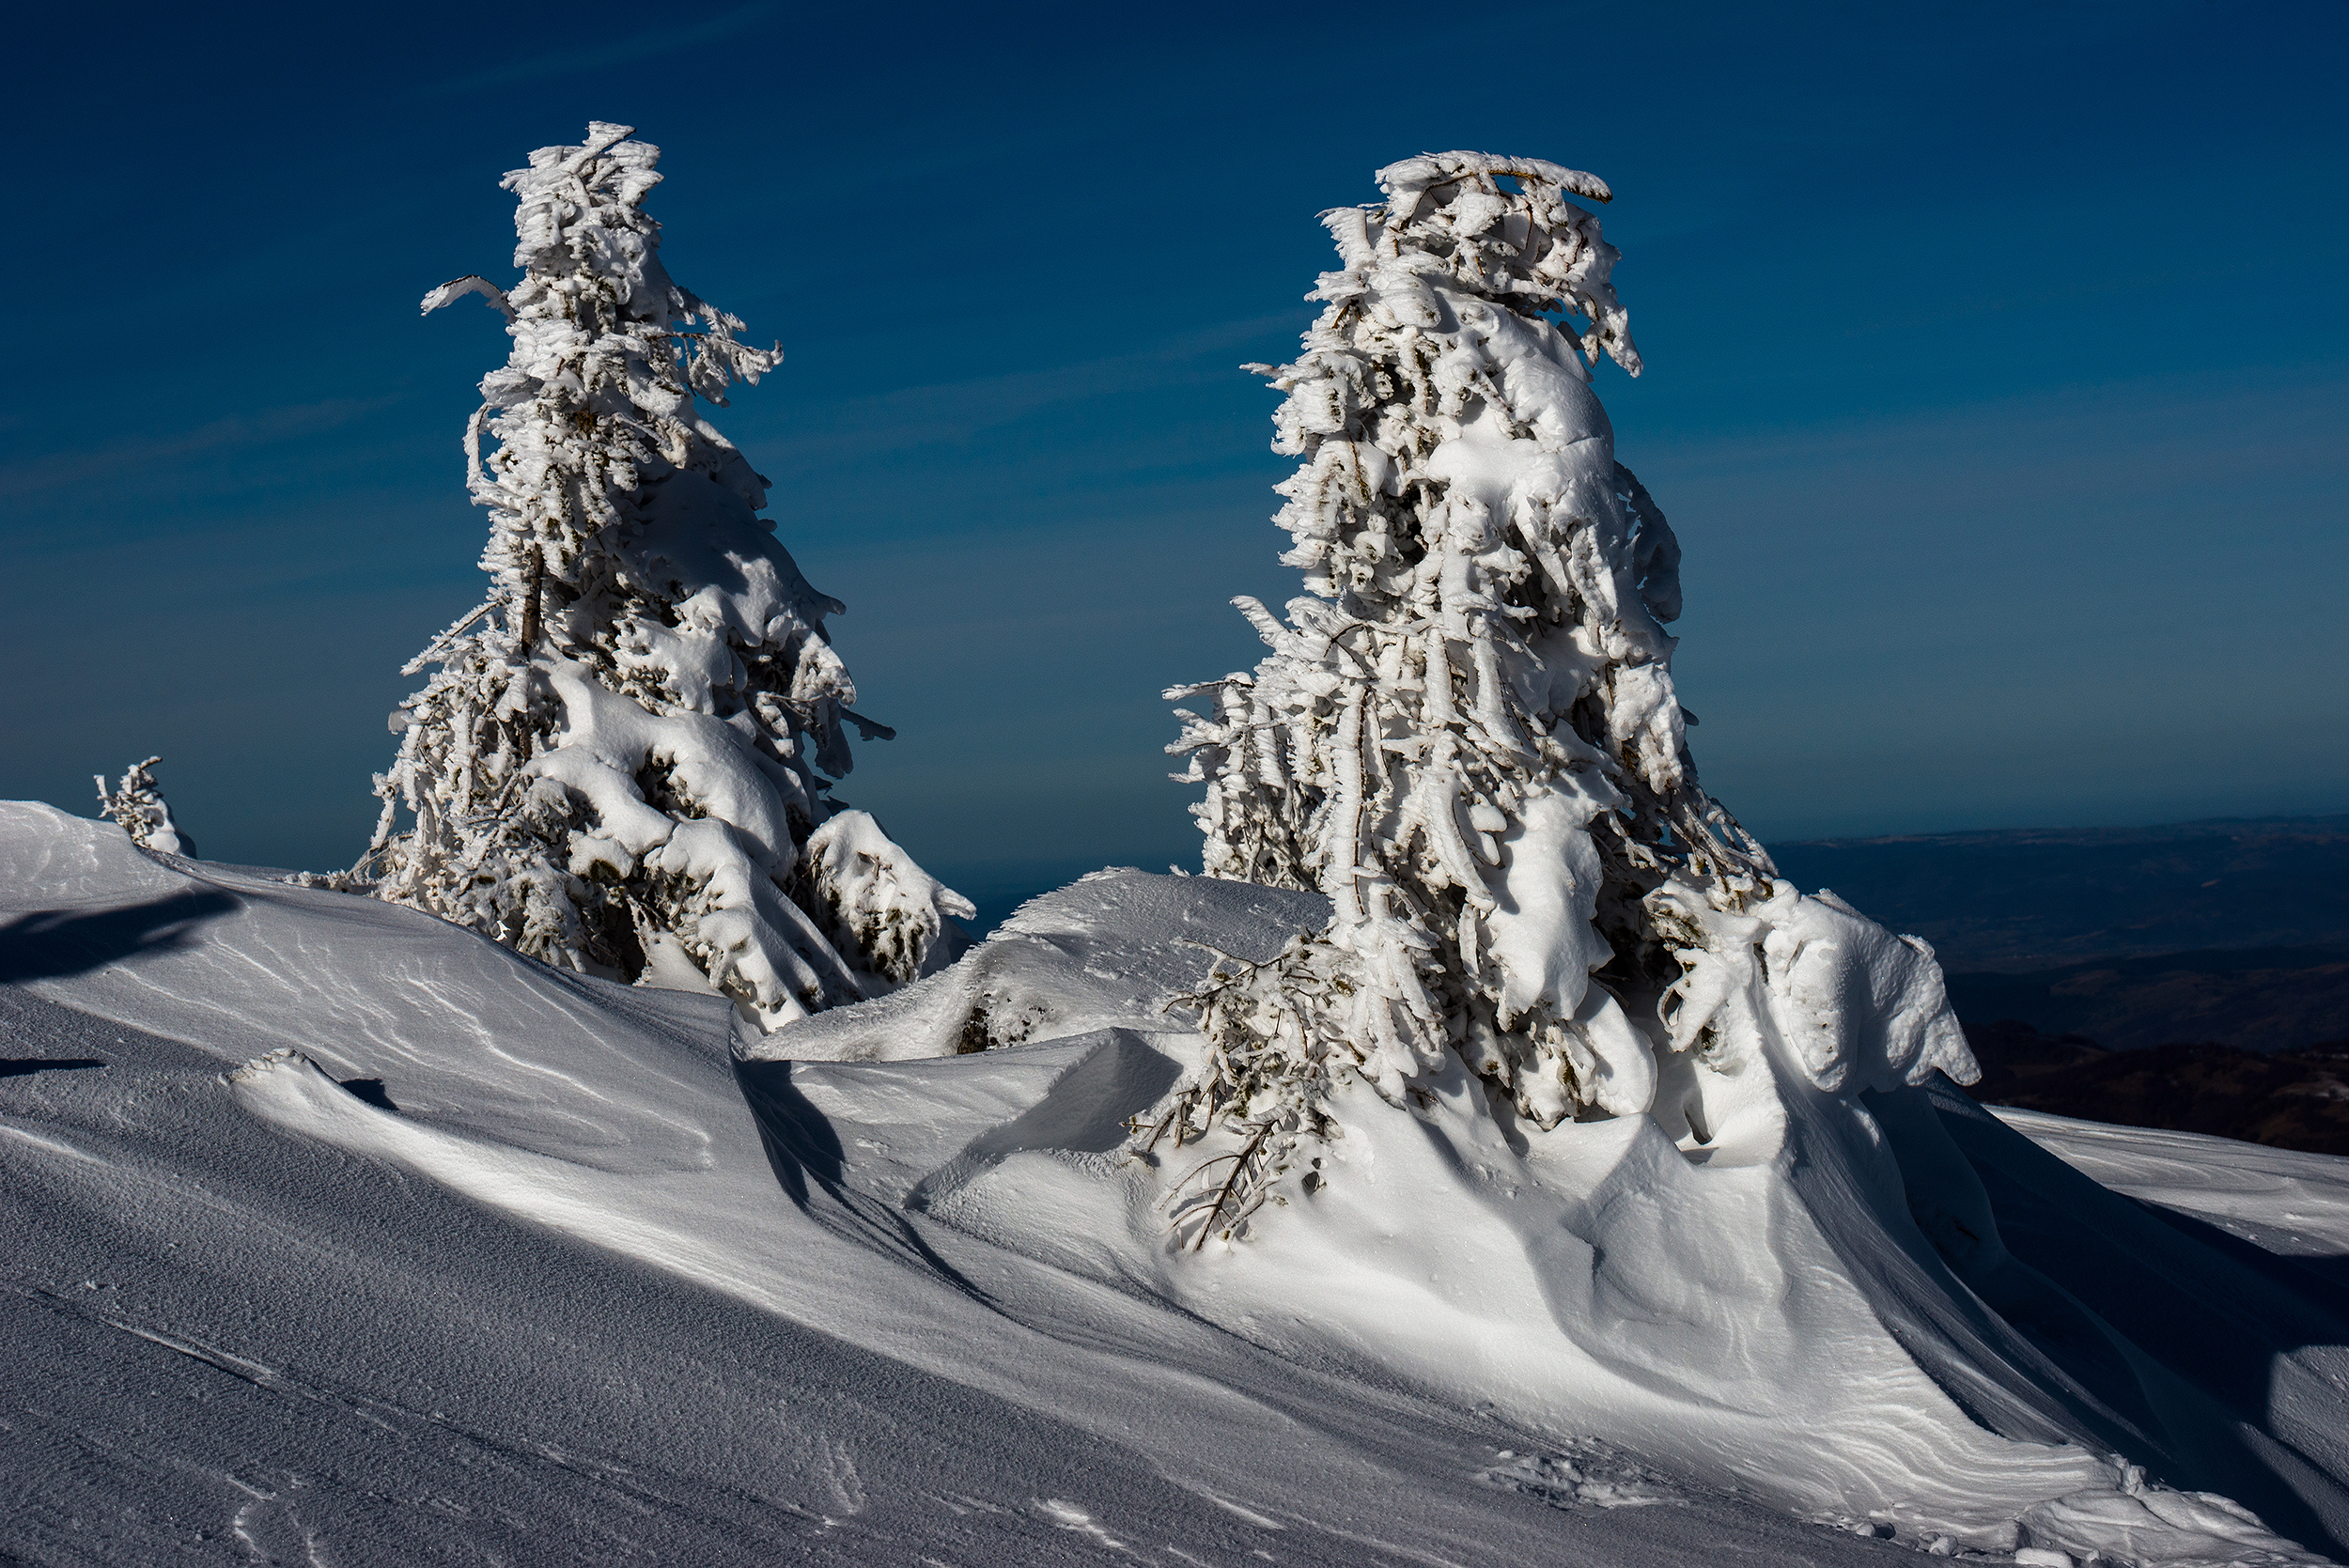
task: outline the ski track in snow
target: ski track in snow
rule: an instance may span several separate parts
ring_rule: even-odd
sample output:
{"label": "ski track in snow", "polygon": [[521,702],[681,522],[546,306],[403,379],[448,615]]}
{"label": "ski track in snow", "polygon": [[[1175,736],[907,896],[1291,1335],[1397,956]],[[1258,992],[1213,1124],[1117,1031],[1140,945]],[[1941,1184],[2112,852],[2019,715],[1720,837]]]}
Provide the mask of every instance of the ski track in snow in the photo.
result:
{"label": "ski track in snow", "polygon": [[[1481,1410],[1380,1363],[1354,1328],[1251,1309],[1236,1333],[1089,1242],[1070,1203],[1110,1188],[1077,1090],[1111,1110],[1155,1058],[1114,1030],[954,1063],[745,1064],[759,1119],[744,1112],[723,1003],[564,978],[412,912],[134,854],[113,833],[39,808],[0,807],[0,917],[133,911],[194,893],[222,896],[165,940],[132,919],[60,927],[7,948],[0,1056],[104,1063],[0,1077],[0,1182],[16,1245],[0,1251],[0,1554],[33,1562],[864,1562],[1820,1563],[1910,1560],[1932,1538],[1876,1539],[1867,1518],[1809,1524],[1744,1494],[1501,1405]],[[2016,1124],[2108,1185],[2317,1265],[2349,1234],[2349,1164],[2037,1120]],[[1013,1193],[1059,1243],[1038,1254],[990,1239]],[[910,992],[875,1010],[919,1032],[933,1003]],[[378,1079],[393,1111],[344,1085]],[[1430,1303],[1468,1288],[1429,1281]]]}

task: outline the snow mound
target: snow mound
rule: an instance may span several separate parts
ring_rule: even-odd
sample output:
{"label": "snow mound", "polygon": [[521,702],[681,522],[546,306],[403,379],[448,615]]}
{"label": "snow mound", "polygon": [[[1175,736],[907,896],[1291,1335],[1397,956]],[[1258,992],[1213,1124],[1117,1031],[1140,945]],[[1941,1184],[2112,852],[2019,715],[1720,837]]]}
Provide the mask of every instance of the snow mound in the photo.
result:
{"label": "snow mound", "polygon": [[[2341,1541],[2349,1298],[2316,1265],[2349,1230],[2349,1188],[2306,1156],[2238,1180],[2223,1148],[2116,1135],[2094,1149],[2108,1181],[2144,1175],[2156,1204],[2124,1199],[1939,1084],[1831,1092],[1799,1060],[1754,1059],[1708,1143],[1645,1114],[1539,1128],[1497,1119],[1463,1068],[1398,1109],[1361,1085],[1339,1097],[1325,1166],[1225,1242],[1170,1224],[1222,1148],[1211,1139],[1132,1157],[1127,1139],[1205,1048],[1178,1005],[1213,950],[1265,955],[1323,916],[1312,896],[1209,879],[1105,873],[1036,902],[944,973],[744,1046],[802,1048],[828,1060],[731,1059],[738,1015],[722,997],[627,987],[554,970],[416,911],[138,851],[119,830],[33,806],[0,806],[0,1016],[32,1070],[0,1078],[0,1172],[33,1240],[5,1264],[9,1384],[0,1469],[69,1504],[0,1508],[0,1550],[151,1561],[189,1521],[261,1552],[366,1561],[500,1554],[511,1560],[1094,1560],[1110,1552],[1208,1561],[1710,1561],[1728,1538],[1766,1560],[1875,1561],[1902,1547],[2148,1564],[2318,1562]],[[2211,1219],[2261,1184],[2293,1180],[2297,1244],[2270,1249]],[[951,1055],[973,1027],[998,1048]]]}
{"label": "snow mound", "polygon": [[[155,1035],[186,1041],[233,1063],[281,1048],[302,1052],[339,1078],[381,1079],[408,1115],[606,1171],[641,1172],[708,1168],[708,1137],[663,1103],[685,1095],[683,1079],[723,1064],[730,1004],[720,997],[620,986],[550,969],[430,917],[366,898],[299,887],[203,862],[156,860],[138,853],[119,831],[37,805],[0,802],[0,919],[13,913],[4,976],[39,996]],[[628,1094],[606,1093],[609,1080],[634,1083]]]}
{"label": "snow mound", "polygon": [[1111,867],[1021,907],[972,953],[941,973],[879,1001],[794,1025],[787,1032],[743,1039],[746,1057],[853,1061],[933,1058],[1063,1037],[1107,1026],[1190,1033],[1190,1019],[1168,1012],[1176,998],[1195,988],[1218,951],[1254,961],[1272,956],[1292,936],[1323,924],[1329,908],[1318,894],[1208,878],[1157,876]]}
{"label": "snow mound", "polygon": [[[1870,948],[1895,941],[1831,899],[1781,894],[1749,920],[1747,948],[1775,959],[1775,1001],[1834,1048],[1814,1061],[1791,1048],[1749,1057],[1705,1117],[1641,1115],[1538,1126],[1495,1120],[1486,1090],[1455,1065],[1405,1110],[1358,1082],[1337,1095],[1341,1130],[1296,1199],[1256,1211],[1238,1244],[1186,1235],[1175,1220],[1236,1155],[1218,1139],[1128,1158],[1121,1129],[1142,1125],[1205,1048],[1168,1004],[1187,988],[1180,943],[1260,957],[1320,916],[1315,899],[1240,883],[1110,871],[1036,901],[957,967],[884,1002],[843,1010],[771,1044],[846,1063],[944,1054],[979,1020],[1010,1020],[1017,1058],[1057,1069],[1041,1100],[956,1151],[926,1141],[917,1158],[866,1162],[867,1191],[992,1244],[1181,1308],[1298,1364],[1362,1380],[1393,1381],[1551,1436],[1614,1443],[1702,1483],[1761,1496],[1801,1515],[1986,1551],[2028,1546],[2141,1562],[2312,1561],[2225,1497],[2249,1497],[2305,1537],[2334,1538],[2349,1513],[2325,1422],[2341,1429],[2337,1389],[2321,1421],[2286,1409],[2229,1409],[2201,1388],[2204,1334],[2256,1344],[2295,1385],[2343,1369],[2339,1319],[2312,1277],[2277,1292],[2162,1219],[2077,1177],[2061,1204],[2032,1200],[2061,1165],[1930,1076],[1939,1051],[1937,974]],[[802,1062],[791,1080],[836,1128],[871,1114],[863,1073]],[[894,1103],[935,1106],[977,1064],[930,1060],[895,1068]],[[2106,1281],[2121,1234],[2140,1263]],[[2302,1320],[2294,1344],[2278,1343],[2279,1313]],[[894,1119],[872,1141],[906,1147]],[[1851,994],[1870,975],[1886,996]]]}

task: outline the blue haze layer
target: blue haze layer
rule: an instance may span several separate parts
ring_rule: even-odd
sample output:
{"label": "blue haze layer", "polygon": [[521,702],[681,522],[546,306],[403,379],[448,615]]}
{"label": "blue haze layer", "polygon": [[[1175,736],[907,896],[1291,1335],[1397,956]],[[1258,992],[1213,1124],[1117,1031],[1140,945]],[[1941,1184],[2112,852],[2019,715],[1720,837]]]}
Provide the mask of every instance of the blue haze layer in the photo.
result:
{"label": "blue haze layer", "polygon": [[667,151],[656,211],[673,273],[786,348],[785,365],[716,419],[775,484],[780,533],[814,582],[852,607],[833,627],[869,712],[899,726],[844,786],[928,864],[984,898],[1108,862],[1192,864],[1196,840],[1159,749],[1174,732],[1159,690],[1252,663],[1257,646],[1228,597],[1293,595],[1271,515],[1270,393],[1236,365],[1289,356],[1329,251],[1316,210],[1375,198],[1374,167],[1425,148],[1538,155],[1602,174],[1645,378],[1599,372],[1623,452],[1674,520],[1688,553],[1680,674],[1705,783],[1766,837],[2349,808],[2349,505],[2343,6],[1263,8],[1049,10],[679,9],[582,4],[541,14],[407,7],[392,14],[51,8],[19,33],[12,359],[0,430],[0,522],[11,585],[0,653],[0,793],[91,810],[88,777],[154,752],[183,822],[215,858],[312,868],[347,863],[366,841],[403,660],[477,596],[482,518],[463,499],[458,435],[506,339],[477,304],[419,319],[414,301],[452,274],[510,275],[510,205],[497,176],[596,117],[626,120]]}

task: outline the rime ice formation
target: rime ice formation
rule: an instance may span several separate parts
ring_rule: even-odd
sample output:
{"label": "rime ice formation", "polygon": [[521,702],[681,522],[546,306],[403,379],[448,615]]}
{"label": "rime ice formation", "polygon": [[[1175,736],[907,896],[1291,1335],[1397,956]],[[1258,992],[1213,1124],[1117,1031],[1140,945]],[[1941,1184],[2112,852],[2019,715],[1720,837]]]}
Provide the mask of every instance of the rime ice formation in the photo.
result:
{"label": "rime ice formation", "polygon": [[151,770],[162,759],[153,755],[131,767],[117,784],[110,788],[103,775],[94,776],[102,814],[122,827],[140,846],[194,859],[198,854],[192,839],[179,829]]}
{"label": "rime ice formation", "polygon": [[641,210],[660,154],[623,126],[595,123],[582,147],[542,148],[503,182],[518,198],[516,263],[526,274],[511,291],[469,275],[427,295],[426,312],[475,293],[506,317],[513,352],[487,379],[465,441],[473,497],[492,518],[482,566],[497,582],[491,599],[438,637],[408,669],[440,669],[391,719],[403,738],[394,768],[377,783],[385,811],[362,870],[380,895],[475,928],[523,952],[583,972],[722,990],[768,1028],[899,986],[952,957],[970,905],[920,869],[867,814],[845,808],[828,791],[851,767],[845,724],[885,738],[891,732],[849,710],[856,691],[824,629],[844,605],[811,587],[761,517],[768,484],[700,411],[737,380],[755,382],[781,356],[737,341],[741,322],[671,282],[658,256],[659,226]]}
{"label": "rime ice formation", "polygon": [[1680,550],[1657,505],[1621,462],[1588,368],[1603,352],[1636,376],[1641,365],[1610,277],[1618,254],[1572,195],[1609,200],[1597,178],[1541,161],[1450,152],[1409,159],[1379,171],[1385,202],[1325,214],[1342,262],[1309,297],[1327,303],[1294,364],[1256,368],[1284,392],[1274,449],[1301,458],[1279,518],[1307,587],[1282,622],[1252,598],[1237,600],[1271,650],[1254,672],[1168,693],[1215,698],[1171,750],[1190,754],[1208,874],[1321,892],[1332,918],[1268,963],[1224,962],[1198,997],[1216,1054],[1157,1127],[1182,1141],[1221,1126],[1241,1147],[1192,1224],[1227,1231],[1318,1143],[1334,1079],[1356,1074],[1398,1106],[1459,1060],[1509,1113],[1543,1129],[1570,1117],[1653,1115],[1670,1132],[1703,1142],[1736,1111],[1739,1079],[1772,1038],[1784,1038],[1821,1085],[1850,1091],[1974,1072],[1927,948],[1777,880],[1767,856],[1698,785],[1670,668]]}

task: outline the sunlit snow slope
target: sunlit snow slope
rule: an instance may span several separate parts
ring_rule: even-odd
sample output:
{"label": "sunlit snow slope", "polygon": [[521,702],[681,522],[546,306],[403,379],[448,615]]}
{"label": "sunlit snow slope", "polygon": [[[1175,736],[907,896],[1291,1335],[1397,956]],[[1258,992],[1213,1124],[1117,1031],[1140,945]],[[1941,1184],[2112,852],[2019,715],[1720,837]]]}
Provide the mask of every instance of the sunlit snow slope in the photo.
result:
{"label": "sunlit snow slope", "polygon": [[2310,1561],[2349,1529],[2340,1484],[2349,1300],[2328,1268],[2349,1246],[2349,1189],[2331,1160],[2025,1117],[2027,1140],[1952,1095],[1861,1109],[1767,1083],[1777,1133],[1682,1150],[1641,1120],[1567,1125],[1529,1143],[1442,1095],[1410,1115],[1361,1095],[1319,1192],[1261,1217],[1249,1241],[1173,1252],[1160,1206],[1190,1156],[1128,1161],[1123,1127],[1185,1069],[1196,1039],[1167,1004],[1214,947],[1262,955],[1320,911],[1308,896],[1202,879],[1107,875],[1038,902],[946,974],[768,1042],[819,1061],[737,1061],[724,1002],[565,976],[415,912],[139,852],[112,826],[0,805],[0,1555],[39,1562],[1455,1562],[1896,1561],[1914,1549],[2171,1561]]}

